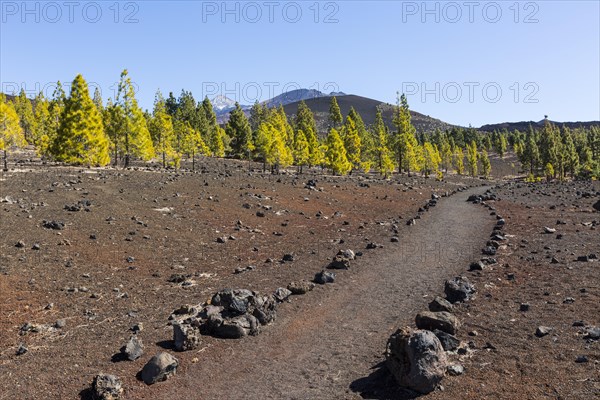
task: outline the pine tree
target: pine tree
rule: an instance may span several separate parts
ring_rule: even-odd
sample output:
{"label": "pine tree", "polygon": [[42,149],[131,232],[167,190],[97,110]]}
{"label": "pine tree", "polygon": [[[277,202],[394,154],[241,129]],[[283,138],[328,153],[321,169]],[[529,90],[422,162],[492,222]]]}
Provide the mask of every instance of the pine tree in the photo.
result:
{"label": "pine tree", "polygon": [[72,83],[70,95],[66,102],[61,118],[60,125],[56,139],[52,146],[52,152],[57,160],[73,164],[93,165],[104,166],[110,161],[108,140],[104,132],[101,116],[89,95],[88,85],[80,73]]}
{"label": "pine tree", "polygon": [[263,123],[259,127],[256,140],[256,148],[261,155],[265,166],[270,165],[276,172],[281,168],[285,168],[293,163],[293,154],[291,148],[286,144],[287,134],[287,120],[285,113],[277,112],[271,112]]}
{"label": "pine tree", "polygon": [[373,132],[372,134],[374,139],[373,154],[374,162],[376,163],[378,172],[387,179],[393,173],[395,166],[393,161],[391,152],[388,146],[389,138],[389,134],[382,117],[381,109],[377,106],[375,121],[373,127]]}
{"label": "pine tree", "polygon": [[540,155],[537,143],[536,142],[535,133],[530,126],[529,134],[528,132],[527,137],[522,155],[522,161],[523,166],[528,168],[530,174],[534,176],[540,162]]}
{"label": "pine tree", "polygon": [[296,116],[295,125],[296,132],[302,130],[306,138],[309,145],[309,166],[322,164],[323,156],[322,150],[318,140],[315,120],[312,112],[303,100],[299,102]]}
{"label": "pine tree", "polygon": [[578,172],[580,167],[580,162],[578,153],[574,143],[572,133],[568,127],[563,126],[562,130],[561,130],[562,148],[561,154],[563,155],[564,173],[565,175],[568,171],[573,178]]}
{"label": "pine tree", "polygon": [[121,77],[118,88],[117,104],[121,106],[125,117],[124,122],[123,131],[119,133],[123,138],[124,151],[125,155],[125,168],[129,167],[131,155],[138,157],[146,161],[154,157],[154,151],[150,135],[144,115],[136,100],[133,85],[126,69],[121,73]]}
{"label": "pine tree", "polygon": [[458,175],[462,175],[464,172],[464,153],[462,148],[461,148],[457,145],[455,145],[453,152],[453,165],[455,170]]}
{"label": "pine tree", "polygon": [[429,142],[425,142],[423,146],[423,163],[421,169],[427,178],[431,173],[438,172],[439,166],[442,160],[441,159],[439,152],[436,147]]}
{"label": "pine tree", "polygon": [[339,134],[335,128],[332,128],[329,133],[326,140],[326,145],[325,160],[326,166],[330,168],[334,174],[346,175],[352,168],[352,164],[348,161],[344,144]]}
{"label": "pine tree", "polygon": [[178,108],[178,102],[174,95],[173,96],[173,92],[169,92],[168,98],[167,98],[165,102],[166,104],[166,109],[168,114],[173,118],[175,118]]}
{"label": "pine tree", "polygon": [[105,133],[110,140],[110,151],[113,156],[112,161],[115,166],[118,166],[119,153],[123,148],[122,144],[123,134],[126,124],[126,118],[122,107],[118,104],[114,104],[111,98],[109,98],[102,114],[103,124]]}
{"label": "pine tree", "polygon": [[255,147],[252,141],[252,131],[249,122],[240,105],[236,101],[235,108],[230,113],[230,117],[225,129],[227,134],[231,140],[231,149],[232,155],[241,159],[252,158],[252,154],[251,154]]}
{"label": "pine tree", "polygon": [[149,126],[152,139],[154,144],[154,148],[162,155],[162,162],[163,168],[166,168],[167,157],[172,157],[174,152],[173,147],[173,143],[175,135],[172,118],[167,111],[166,103],[160,91],[157,91],[155,98],[154,107],[151,122]]}
{"label": "pine tree", "polygon": [[544,173],[548,182],[549,181],[555,176],[555,171],[553,167],[552,163],[547,163],[544,169]]}
{"label": "pine tree", "polygon": [[[542,165],[552,164],[553,167],[558,164],[559,149],[560,141],[559,134],[553,124],[552,124],[546,119],[542,130],[540,133],[540,137],[539,148]],[[555,174],[556,170],[554,170]]]}
{"label": "pine tree", "polygon": [[355,123],[352,117],[348,115],[344,124],[342,131],[342,136],[347,155],[348,161],[350,161],[354,169],[360,168],[362,159],[361,154],[361,150],[362,146],[360,137]]}
{"label": "pine tree", "polygon": [[404,169],[410,174],[411,171],[419,168],[419,158],[421,158],[419,154],[418,143],[415,135],[416,131],[411,121],[411,116],[406,96],[403,94],[398,98],[394,113],[393,123],[396,128],[395,136],[393,142],[393,147],[397,160],[399,173]]}
{"label": "pine tree", "polygon": [[329,118],[330,128],[334,128],[337,129],[341,128],[342,123],[343,119],[336,97],[332,95],[330,102],[329,114]]}
{"label": "pine tree", "polygon": [[308,165],[310,155],[310,151],[308,141],[303,131],[299,129],[296,133],[293,152],[294,162],[299,168],[299,172],[302,173],[303,166]]}
{"label": "pine tree", "polygon": [[372,161],[370,155],[372,153],[374,144],[373,140],[373,136],[369,133],[361,116],[352,106],[347,116],[350,116],[355,123],[357,132],[360,139],[361,147],[361,165],[364,171],[367,172],[369,171]]}
{"label": "pine tree", "polygon": [[14,100],[14,107],[17,114],[19,116],[20,124],[24,133],[27,142],[33,142],[33,137],[36,127],[36,120],[34,115],[32,103],[30,99],[26,95],[24,89],[21,89],[20,93]]}
{"label": "pine tree", "polygon": [[49,142],[49,137],[52,127],[52,123],[49,110],[50,104],[48,100],[44,96],[41,91],[36,97],[34,102],[35,104],[34,110],[35,120],[36,121],[35,126],[31,140],[31,144],[35,145],[37,151],[40,156],[44,155],[46,151],[46,147]]}
{"label": "pine tree", "polygon": [[100,91],[98,87],[96,87],[94,93],[93,97],[93,101],[99,112],[102,114],[103,112],[104,107],[103,102]]}
{"label": "pine tree", "polygon": [[472,140],[471,144],[467,144],[467,159],[469,172],[472,177],[476,177],[478,170],[478,151],[476,142]]}
{"label": "pine tree", "polygon": [[182,137],[182,151],[190,155],[192,160],[192,170],[195,171],[195,157],[197,153],[206,155],[210,154],[210,150],[202,138],[200,132],[192,127],[189,122],[185,122],[184,125]]}
{"label": "pine tree", "polygon": [[8,149],[14,146],[19,147],[25,146],[27,143],[25,139],[24,133],[20,123],[18,115],[12,102],[7,102],[4,94],[0,93],[0,148],[3,152],[4,171],[8,171],[7,158]]}
{"label": "pine tree", "polygon": [[480,156],[482,167],[482,171],[484,176],[487,178],[489,177],[491,170],[491,164],[489,158],[488,153],[484,148],[481,152]]}
{"label": "pine tree", "polygon": [[206,142],[213,156],[218,157],[225,157],[225,138],[224,140],[225,132],[219,125],[211,102],[206,96],[202,103],[202,105],[205,115],[207,123]]}

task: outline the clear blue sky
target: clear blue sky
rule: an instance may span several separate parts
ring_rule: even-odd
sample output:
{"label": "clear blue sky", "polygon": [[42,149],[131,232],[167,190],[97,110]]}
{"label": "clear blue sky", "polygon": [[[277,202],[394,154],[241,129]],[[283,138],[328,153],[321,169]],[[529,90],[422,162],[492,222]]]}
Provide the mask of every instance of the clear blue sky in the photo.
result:
{"label": "clear blue sky", "polygon": [[271,1],[244,2],[198,1],[75,2],[71,6],[62,2],[26,2],[1,0],[0,77],[3,90],[8,92],[22,84],[30,94],[41,88],[51,93],[54,81],[70,82],[77,73],[82,73],[88,82],[101,88],[104,100],[113,96],[122,69],[127,68],[133,81],[139,86],[138,97],[143,108],[151,108],[156,89],[178,95],[183,87],[199,98],[222,93],[245,104],[279,94],[286,88],[309,87],[325,91],[338,90],[394,103],[396,91],[406,91],[412,109],[456,124],[479,126],[485,123],[542,119],[546,113],[553,120],[600,120],[600,1],[475,2],[369,1],[305,2]]}

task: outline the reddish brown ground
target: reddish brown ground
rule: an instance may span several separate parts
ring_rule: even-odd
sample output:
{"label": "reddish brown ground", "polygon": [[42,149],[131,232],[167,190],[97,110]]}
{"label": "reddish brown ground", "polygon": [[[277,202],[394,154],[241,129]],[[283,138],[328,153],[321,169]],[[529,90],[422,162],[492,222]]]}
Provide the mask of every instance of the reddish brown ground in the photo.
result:
{"label": "reddish brown ground", "polygon": [[[444,183],[418,177],[400,177],[390,182],[360,177],[335,178],[316,175],[321,192],[303,188],[310,176],[247,174],[248,163],[206,161],[202,173],[96,170],[38,166],[2,174],[0,198],[10,197],[19,203],[0,203],[0,399],[63,399],[84,397],[94,375],[100,372],[116,374],[124,381],[126,398],[312,398],[403,398],[408,394],[394,388],[384,369],[379,368],[388,335],[401,325],[412,325],[415,313],[425,308],[431,296],[441,293],[444,280],[465,271],[487,239],[495,220],[485,207],[467,204],[465,192],[444,199],[411,228],[404,224],[433,193],[450,192],[463,185],[480,185],[480,181],[450,179]],[[523,196],[526,188],[497,190],[503,200],[494,205],[508,221],[509,247],[499,253],[500,266],[480,274],[469,274],[479,289],[478,297],[458,312],[465,324],[459,338],[474,341],[476,350],[461,362],[467,367],[465,376],[443,380],[444,390],[429,395],[433,398],[586,398],[598,396],[598,343],[586,343],[570,325],[577,319],[598,325],[599,263],[574,263],[569,252],[599,252],[597,231],[575,224],[599,219],[591,210],[592,199],[578,199],[572,190],[564,200],[559,194]],[[340,272],[335,284],[319,288],[280,307],[277,321],[258,336],[232,342],[206,337],[202,350],[176,354],[169,348],[173,332],[166,319],[178,305],[203,303],[216,291],[225,287],[246,288],[267,293],[294,280],[312,278],[341,247],[366,252],[349,271]],[[148,358],[165,348],[179,357],[181,368],[172,380],[149,387],[135,377]],[[111,362],[111,358],[130,337],[129,327],[142,321],[145,356],[134,362]],[[19,335],[19,328],[27,322],[51,325],[58,319],[66,319],[66,327]],[[558,228],[566,233],[561,242],[539,232],[554,223],[558,217],[569,223]],[[172,273],[189,274],[195,285],[187,288],[166,281]],[[69,212],[62,208],[85,198],[92,201],[91,211]],[[60,232],[42,228],[42,220],[63,220],[68,226]],[[537,325],[554,326],[554,334],[539,339],[532,335]],[[553,265],[543,255],[561,248],[562,263]],[[400,243],[390,243],[392,223],[398,223]],[[283,265],[277,261],[287,252],[295,252],[297,260]],[[255,271],[233,275],[235,267],[257,265]],[[581,353],[590,357],[587,364],[574,364],[574,357]],[[29,352],[21,356],[14,355],[20,342],[27,345]],[[385,244],[383,249],[364,250],[369,241]],[[517,311],[520,301],[532,304],[528,314]],[[261,206],[272,206],[263,219],[255,216]],[[214,239],[231,234],[237,238],[218,245]],[[532,250],[537,250],[534,261],[521,260]],[[506,272],[516,272],[516,281],[506,281]],[[498,350],[480,350],[487,340]],[[561,304],[567,295],[576,299],[575,304]],[[21,239],[27,245],[20,250],[13,245]],[[519,248],[521,238],[527,238],[529,247]],[[235,230],[238,219],[244,228]],[[565,205],[548,210],[550,204]],[[478,337],[466,335],[476,329]],[[39,242],[41,250],[30,248]],[[484,192],[481,187],[468,193]],[[530,210],[521,201],[535,206]]]}

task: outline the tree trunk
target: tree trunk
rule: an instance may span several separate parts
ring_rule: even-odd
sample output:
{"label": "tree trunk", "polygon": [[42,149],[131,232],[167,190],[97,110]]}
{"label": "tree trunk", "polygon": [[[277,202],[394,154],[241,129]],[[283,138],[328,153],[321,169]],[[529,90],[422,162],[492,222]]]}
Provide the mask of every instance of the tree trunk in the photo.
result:
{"label": "tree trunk", "polygon": [[125,139],[125,149],[126,147],[125,163],[124,168],[128,168],[129,166],[130,159],[129,148],[129,134],[126,134]]}
{"label": "tree trunk", "polygon": [[196,151],[192,150],[192,171],[195,172],[195,152]]}
{"label": "tree trunk", "polygon": [[164,150],[162,153],[162,164],[164,170],[166,167],[166,153]]}
{"label": "tree trunk", "polygon": [[3,159],[4,167],[4,171],[8,171],[7,160],[7,151],[8,150],[4,149],[4,155]]}

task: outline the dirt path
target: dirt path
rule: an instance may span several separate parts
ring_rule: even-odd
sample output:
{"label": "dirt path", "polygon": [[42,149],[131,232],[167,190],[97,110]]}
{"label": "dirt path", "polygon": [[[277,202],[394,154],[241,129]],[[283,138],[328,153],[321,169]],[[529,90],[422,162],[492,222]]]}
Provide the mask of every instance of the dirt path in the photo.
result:
{"label": "dirt path", "polygon": [[322,399],[373,398],[401,397],[401,393],[392,393],[386,373],[376,366],[382,361],[387,337],[400,326],[413,325],[415,313],[426,308],[432,296],[442,292],[444,280],[461,273],[472,259],[479,255],[494,222],[485,209],[465,202],[470,193],[481,193],[486,189],[478,188],[443,199],[414,226],[400,228],[400,243],[384,243],[384,249],[364,250],[365,256],[358,260],[350,271],[339,272],[336,284],[318,288],[306,296],[294,297],[292,303],[282,305],[275,324],[265,328],[259,336],[237,341],[219,341],[195,355],[198,363],[184,363],[177,376],[168,382],[134,394],[150,398],[223,399]]}

